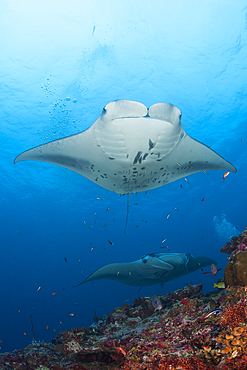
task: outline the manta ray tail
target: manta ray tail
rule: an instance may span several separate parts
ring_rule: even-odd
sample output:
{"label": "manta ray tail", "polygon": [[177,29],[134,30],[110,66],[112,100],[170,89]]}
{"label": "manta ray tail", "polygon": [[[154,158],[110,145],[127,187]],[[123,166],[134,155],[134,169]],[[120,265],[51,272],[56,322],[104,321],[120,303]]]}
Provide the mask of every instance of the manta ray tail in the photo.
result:
{"label": "manta ray tail", "polygon": [[127,205],[127,211],[126,220],[124,232],[125,234],[126,232],[128,220],[129,210],[129,194],[128,192]]}

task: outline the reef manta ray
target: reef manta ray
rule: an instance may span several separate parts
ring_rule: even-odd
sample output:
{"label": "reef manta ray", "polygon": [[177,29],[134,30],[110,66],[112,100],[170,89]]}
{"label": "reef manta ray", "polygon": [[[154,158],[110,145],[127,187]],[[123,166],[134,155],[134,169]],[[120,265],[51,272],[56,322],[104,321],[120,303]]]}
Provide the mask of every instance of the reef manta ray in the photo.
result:
{"label": "reef manta ray", "polygon": [[216,261],[204,256],[198,257],[194,257],[190,254],[180,253],[151,253],[153,254],[148,254],[135,261],[127,263],[118,263],[108,264],[98,269],[94,272],[82,282],[74,287],[76,287],[90,281],[102,279],[115,280],[124,284],[134,286],[145,286],[157,284],[161,284],[180,277],[212,264],[213,263],[217,265]]}
{"label": "reef manta ray", "polygon": [[58,165],[77,172],[102,187],[119,194],[126,194],[135,193],[152,189],[162,186],[188,175],[202,171],[214,170],[237,171],[234,166],[208,147],[186,134],[181,123],[181,111],[175,106],[168,103],[159,103],[152,105],[149,109],[141,103],[127,100],[119,100],[108,103],[103,109],[101,116],[95,121],[93,125],[83,132],[44,144],[23,152],[15,158],[14,163],[25,160],[33,160],[46,162]]}

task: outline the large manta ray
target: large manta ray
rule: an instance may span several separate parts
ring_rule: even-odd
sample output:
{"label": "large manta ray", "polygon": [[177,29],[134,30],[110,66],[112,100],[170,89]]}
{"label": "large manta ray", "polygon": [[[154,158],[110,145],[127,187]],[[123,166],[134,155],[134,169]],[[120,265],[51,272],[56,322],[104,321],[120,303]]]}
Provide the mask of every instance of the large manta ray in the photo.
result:
{"label": "large manta ray", "polygon": [[177,253],[151,253],[153,254],[148,254],[135,261],[127,263],[118,263],[108,264],[98,269],[94,272],[82,282],[74,287],[76,287],[90,281],[101,279],[115,280],[124,284],[134,286],[145,286],[157,284],[161,284],[188,274],[209,265],[213,263],[217,265],[215,261],[210,258],[202,256],[194,258],[191,254]]}
{"label": "large manta ray", "polygon": [[102,187],[119,194],[128,194],[144,191],[162,186],[188,175],[202,171],[215,170],[231,171],[236,172],[236,168],[213,150],[186,134],[181,123],[181,112],[177,107],[167,103],[157,103],[148,108],[139,102],[124,100],[112,101],[104,107],[101,115],[90,128],[80,133],[47,143],[26,151],[16,157],[14,163],[24,160],[36,160],[55,164],[77,172]]}

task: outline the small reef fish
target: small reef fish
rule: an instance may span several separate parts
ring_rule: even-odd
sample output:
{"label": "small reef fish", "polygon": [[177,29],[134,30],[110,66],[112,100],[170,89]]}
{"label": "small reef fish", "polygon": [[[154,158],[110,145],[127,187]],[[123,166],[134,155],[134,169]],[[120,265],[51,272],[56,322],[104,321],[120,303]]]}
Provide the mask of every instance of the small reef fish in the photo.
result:
{"label": "small reef fish", "polygon": [[223,270],[220,268],[221,269],[217,269],[217,267],[212,263],[211,267],[211,271],[209,272],[203,272],[203,274],[206,274],[211,273],[214,277],[216,275],[218,271]]}
{"label": "small reef fish", "polygon": [[121,352],[124,356],[126,356],[126,352],[120,347],[113,347],[119,351],[117,352]]}
{"label": "small reef fish", "polygon": [[114,243],[109,240],[108,239],[108,243],[111,245],[114,245]]}
{"label": "small reef fish", "polygon": [[74,316],[74,313],[70,313],[69,316]]}
{"label": "small reef fish", "polygon": [[152,303],[153,305],[156,310],[161,310],[163,307],[159,297],[155,295],[154,295],[152,299]]}
{"label": "small reef fish", "polygon": [[219,282],[221,283],[215,284],[215,282],[213,287],[216,288],[217,287],[219,289],[225,289],[225,285],[224,282]]}
{"label": "small reef fish", "polygon": [[191,338],[191,334],[188,330],[184,329],[182,329],[182,334],[186,339],[190,340]]}
{"label": "small reef fish", "polygon": [[51,293],[53,294],[51,295],[56,295],[57,292],[55,291]]}
{"label": "small reef fish", "polygon": [[169,218],[171,213],[170,213],[166,216],[167,220]]}
{"label": "small reef fish", "polygon": [[205,201],[205,197],[201,199],[201,201]]}
{"label": "small reef fish", "polygon": [[220,310],[222,309],[218,308],[216,309],[215,309],[209,312],[205,317],[205,319],[209,317],[213,314],[220,312],[222,311]]}
{"label": "small reef fish", "polygon": [[224,181],[227,176],[228,176],[230,172],[228,171],[224,173],[222,180]]}

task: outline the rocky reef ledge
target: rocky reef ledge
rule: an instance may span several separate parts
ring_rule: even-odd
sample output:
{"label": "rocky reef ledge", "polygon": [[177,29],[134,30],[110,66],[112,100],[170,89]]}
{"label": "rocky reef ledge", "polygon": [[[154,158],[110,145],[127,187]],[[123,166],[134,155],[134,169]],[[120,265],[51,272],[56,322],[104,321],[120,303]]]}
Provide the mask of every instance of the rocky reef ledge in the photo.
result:
{"label": "rocky reef ledge", "polygon": [[228,265],[225,271],[225,279],[226,289],[220,289],[206,294],[202,294],[202,284],[194,285],[188,285],[184,288],[168,294],[158,296],[162,304],[163,309],[155,310],[151,297],[144,297],[136,298],[132,305],[126,304],[110,312],[109,316],[102,319],[95,316],[95,322],[89,327],[75,328],[58,334],[52,343],[34,342],[22,350],[16,350],[11,353],[1,353],[0,358],[0,370],[14,369],[33,370],[73,370],[105,369],[182,370],[211,370],[215,369],[224,370],[234,369],[247,370],[247,308],[246,304],[247,296],[245,284],[245,269],[246,265],[243,253],[247,253],[247,232],[245,232],[235,238],[223,248],[222,252],[231,254]]}

